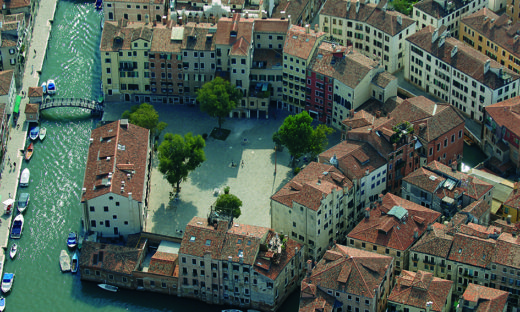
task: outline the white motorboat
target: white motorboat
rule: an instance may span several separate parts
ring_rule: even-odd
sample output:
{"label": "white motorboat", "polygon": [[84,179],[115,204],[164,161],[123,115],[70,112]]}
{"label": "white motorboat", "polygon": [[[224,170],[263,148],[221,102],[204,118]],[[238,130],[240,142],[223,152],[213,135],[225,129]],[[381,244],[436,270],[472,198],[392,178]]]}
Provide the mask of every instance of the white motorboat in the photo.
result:
{"label": "white motorboat", "polygon": [[1,286],[1,289],[3,293],[6,293],[10,291],[12,287],[14,280],[15,273],[4,273]]}
{"label": "white motorboat", "polygon": [[31,129],[29,133],[29,136],[31,140],[35,140],[38,139],[39,135],[40,128],[37,126],[32,128]]}
{"label": "white motorboat", "polygon": [[22,214],[21,213],[17,215],[14,220],[11,228],[11,232],[10,237],[14,239],[17,239],[21,237],[23,229],[24,222],[24,218]]}
{"label": "white motorboat", "polygon": [[56,93],[56,85],[54,80],[50,79],[47,82],[47,93],[52,95]]}
{"label": "white motorboat", "polygon": [[118,291],[118,287],[116,286],[111,285],[107,284],[98,284],[98,288],[99,287],[106,290],[113,292],[117,292]]}
{"label": "white motorboat", "polygon": [[0,297],[0,312],[4,311],[5,309],[5,299],[4,297]]}
{"label": "white motorboat", "polygon": [[10,250],[10,258],[13,259],[14,259],[15,255],[16,257],[17,251],[17,244],[15,244],[17,243],[13,244]]}
{"label": "white motorboat", "polygon": [[26,168],[22,171],[20,179],[20,185],[21,187],[25,187],[28,186],[30,178],[30,170],[27,168]]}
{"label": "white motorboat", "polygon": [[46,128],[44,127],[42,127],[39,132],[39,138],[42,142],[45,139],[46,135]]}
{"label": "white motorboat", "polygon": [[47,92],[47,83],[44,81],[41,86],[43,89],[43,94],[46,94]]}
{"label": "white motorboat", "polygon": [[21,193],[18,199],[17,205],[18,209],[19,212],[22,213],[27,209],[29,202],[30,198],[30,194],[28,193]]}
{"label": "white motorboat", "polygon": [[60,257],[59,259],[60,263],[61,271],[63,272],[67,272],[71,270],[71,262],[69,254],[65,250],[61,250]]}

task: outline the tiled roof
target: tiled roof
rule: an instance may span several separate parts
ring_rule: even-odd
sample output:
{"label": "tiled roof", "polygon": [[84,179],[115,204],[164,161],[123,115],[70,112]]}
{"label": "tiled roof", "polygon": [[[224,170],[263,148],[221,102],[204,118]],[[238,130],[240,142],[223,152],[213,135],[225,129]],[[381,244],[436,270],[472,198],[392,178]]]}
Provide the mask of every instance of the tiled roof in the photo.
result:
{"label": "tiled roof", "polygon": [[519,206],[520,208],[520,189],[519,191],[520,182],[515,182],[515,187],[507,199],[504,203],[504,205],[518,209]]}
{"label": "tiled roof", "polygon": [[[291,16],[292,23],[296,23],[300,22],[300,17],[302,17],[305,8],[308,4],[310,0],[280,0],[275,3],[275,7],[272,13],[272,18],[278,18],[287,17]],[[282,14],[283,11],[286,14]]]}
{"label": "tiled roof", "polygon": [[335,298],[316,287],[316,285],[308,283],[304,280],[301,284],[300,298],[299,303],[299,312],[314,312],[318,311],[323,312],[333,312],[334,302],[335,304]]}
{"label": "tiled roof", "polygon": [[354,113],[354,117],[353,115],[352,118],[348,118],[342,121],[342,125],[343,124],[348,127],[353,129],[370,125],[372,125],[373,121],[375,117],[371,114],[363,110],[359,110],[359,111]]}
{"label": "tiled roof", "polygon": [[[172,29],[168,28],[153,28],[153,36],[151,44],[150,52],[179,53],[181,50],[181,41],[171,40]],[[176,26],[173,28],[181,28],[184,26]]]}
{"label": "tiled roof", "polygon": [[[393,258],[391,257],[336,244],[334,247],[326,252],[324,257],[316,266],[313,270],[309,280],[317,286],[322,289],[340,290],[346,293],[371,298],[375,296],[374,290],[379,288],[384,281],[384,277],[391,266]],[[327,260],[330,254],[335,254],[334,260]]]}
{"label": "tiled roof", "polygon": [[382,72],[377,74],[376,74],[373,79],[372,82],[376,85],[382,88],[386,88],[390,82],[397,79],[398,78],[389,73],[385,71]]}
{"label": "tiled roof", "polygon": [[105,0],[106,3],[122,2],[135,3],[143,3],[147,4],[148,3],[161,4],[165,4],[165,1],[163,0],[151,0],[153,1],[147,0],[109,0],[107,1]]}
{"label": "tiled roof", "polygon": [[470,223],[466,224],[461,224],[459,228],[459,233],[468,235],[483,239],[492,238],[496,239],[500,233],[501,229],[493,226],[488,226],[488,227],[474,223]]}
{"label": "tiled roof", "polygon": [[491,222],[492,225],[496,227],[501,228],[501,232],[503,233],[507,233],[512,234],[512,233],[517,231],[518,229],[517,224],[514,224],[505,220],[499,219]]}
{"label": "tiled roof", "polygon": [[284,46],[283,53],[289,55],[297,57],[301,59],[307,60],[310,58],[312,50],[317,41],[324,37],[327,33],[321,32],[317,33],[311,29],[307,35],[306,28],[294,25],[291,25],[287,34]]}
{"label": "tiled roof", "polygon": [[[128,197],[130,192],[133,199],[144,203],[144,189],[147,172],[147,164],[149,137],[149,130],[129,123],[125,125],[119,120],[92,130],[91,135],[91,142],[88,155],[83,186],[86,190],[82,196],[82,202],[89,200],[108,193],[116,193],[121,196]],[[117,164],[133,164],[134,166],[132,171],[117,168]]]}
{"label": "tiled roof", "polygon": [[520,136],[520,95],[509,99],[485,107],[486,113],[493,118],[494,121],[500,126],[504,126],[510,131],[514,133],[518,136]]}
{"label": "tiled roof", "polygon": [[425,191],[430,193],[434,193],[440,185],[446,181],[446,179],[423,167],[420,168],[411,173],[406,176],[403,180],[410,184],[418,187]]}
{"label": "tiled roof", "polygon": [[340,170],[331,165],[327,165],[314,162],[310,162],[299,174],[286,184],[270,198],[291,208],[293,203],[297,203],[315,211],[319,210],[323,196],[327,196],[334,190],[350,189],[352,186],[352,182],[342,174]]}
{"label": "tiled roof", "polygon": [[448,259],[454,261],[471,265],[485,268],[491,263],[495,250],[496,240],[489,238],[484,239],[460,233],[455,233],[451,250]]}
{"label": "tiled roof", "polygon": [[[476,50],[466,45],[462,42],[452,37],[445,37],[445,42],[440,48],[439,45],[442,35],[446,30],[446,26],[441,26],[438,31],[438,38],[432,44],[432,39],[435,29],[431,26],[427,26],[405,39],[408,41],[453,67],[494,90],[500,88],[506,84],[506,80],[496,74],[500,69],[502,65],[496,61],[490,59]],[[503,69],[504,76],[513,81],[518,79],[519,75],[508,69]],[[490,60],[490,69],[484,74],[484,66],[487,60]],[[457,52],[452,56],[452,50],[457,45]]]}
{"label": "tiled roof", "polygon": [[426,231],[424,235],[418,240],[410,250],[421,253],[435,256],[447,259],[453,240],[453,236],[447,234],[447,229],[445,225],[436,222],[431,225],[431,230]]}
{"label": "tiled roof", "polygon": [[[364,22],[371,26],[376,28],[381,31],[392,36],[396,35],[414,23],[416,22],[409,17],[396,11],[383,10],[383,5],[387,2],[384,0],[377,5],[372,3],[366,4],[366,2],[357,1],[351,1],[350,8],[347,12],[347,0],[327,0],[320,11],[320,15],[337,17],[355,21]],[[356,13],[356,2],[360,2],[359,11]],[[399,15],[401,18],[401,23],[396,22]]]}
{"label": "tiled roof", "polygon": [[38,112],[39,108],[39,104],[27,103],[25,109],[25,114],[34,113]]}
{"label": "tiled roof", "polygon": [[215,50],[215,39],[207,40],[207,35],[210,34],[210,28],[212,29],[216,27],[212,24],[208,23],[202,23],[188,22],[185,26],[182,43],[182,50],[210,51]]}
{"label": "tiled roof", "polygon": [[270,18],[268,19],[255,19],[254,22],[254,32],[256,32],[277,33],[282,34],[286,36],[289,25],[289,21],[287,19],[283,20],[276,18]]}
{"label": "tiled roof", "polygon": [[[371,209],[369,218],[364,218],[348,235],[347,237],[368,242],[382,246],[404,251],[410,247],[415,242],[414,235],[416,231],[419,237],[426,231],[428,224],[434,223],[440,216],[440,213],[416,204],[392,194],[388,193],[383,197],[382,203],[378,203],[375,208]],[[406,210],[407,216],[400,220],[395,216],[388,213],[396,206]]]}
{"label": "tiled roof", "polygon": [[13,72],[14,74],[13,70],[7,70],[5,71],[0,71],[0,96],[4,95],[8,95],[11,85],[12,80],[14,77]]}
{"label": "tiled roof", "polygon": [[423,0],[413,5],[414,7],[420,10],[437,19],[445,17],[457,10],[461,9],[467,3],[460,0],[455,0],[451,1],[455,6],[453,10],[447,10],[440,4],[434,0]]}
{"label": "tiled roof", "polygon": [[477,200],[479,201],[475,201],[464,208],[462,211],[465,212],[469,213],[476,218],[479,219],[491,208],[487,201],[481,200]]}
{"label": "tiled roof", "polygon": [[[246,18],[241,17],[239,13],[235,13],[232,18],[223,17],[219,20],[217,25],[217,29],[214,40],[216,44],[221,45],[228,45],[233,46],[233,50],[239,48],[243,45],[245,45],[246,51],[246,56],[249,49],[250,44],[251,46],[253,31],[253,27],[255,20],[251,18],[246,19]],[[245,41],[245,43],[240,43],[240,41]]]}
{"label": "tiled roof", "polygon": [[19,37],[14,35],[8,34],[2,34],[2,38],[1,45],[2,48],[13,47],[15,47],[17,44],[18,38]]}
{"label": "tiled roof", "polygon": [[341,82],[354,90],[362,80],[374,70],[378,67],[378,63],[358,52],[343,46],[333,44],[329,42],[322,42],[316,50],[309,64],[309,69],[323,75],[331,77]]}
{"label": "tiled roof", "polygon": [[151,25],[147,25],[143,22],[129,22],[125,19],[120,21],[106,21],[103,29],[100,47],[100,51],[109,51],[116,52],[120,50],[131,50],[132,48],[131,44],[134,40],[141,39],[151,42],[152,38],[152,30]]}
{"label": "tiled roof", "polygon": [[467,287],[462,296],[462,298],[466,301],[472,302],[476,304],[474,312],[488,312],[503,311],[507,303],[509,293],[498,289],[486,287],[481,285],[470,283]]}
{"label": "tiled roof", "polygon": [[520,57],[519,49],[520,47],[520,41],[514,39],[520,29],[520,21],[513,24],[509,24],[509,18],[505,12],[500,16],[493,12],[487,8],[484,8],[474,13],[461,19],[461,24],[464,23],[470,28],[481,34],[489,40],[493,42],[517,57]]}
{"label": "tiled roof", "polygon": [[517,235],[513,236],[512,234],[508,233],[502,233],[497,240],[493,262],[502,265],[517,269],[520,269],[520,239]]}
{"label": "tiled roof", "polygon": [[[398,303],[407,306],[415,307],[421,309],[426,309],[426,305],[428,302],[432,302],[431,311],[445,312],[445,305],[448,301],[448,297],[453,286],[453,281],[443,279],[436,277],[431,273],[423,271],[412,272],[403,270],[397,280],[398,281],[388,297],[388,301]],[[450,309],[450,307],[446,307],[446,311]]]}
{"label": "tiled roof", "polygon": [[30,0],[7,0],[9,1],[4,0],[0,0],[0,7],[2,7],[2,9],[5,4],[5,9],[3,10],[10,10],[22,8],[27,7],[29,7],[31,2]]}
{"label": "tiled roof", "polygon": [[149,274],[150,273],[158,274],[168,276],[173,276],[175,269],[178,256],[177,254],[162,252],[157,251],[151,258],[148,270]]}
{"label": "tiled roof", "polygon": [[28,90],[28,96],[31,97],[41,97],[43,94],[43,89],[40,85],[40,87],[29,87]]}
{"label": "tiled roof", "polygon": [[367,171],[372,172],[381,167],[386,165],[386,160],[378,154],[378,153],[370,144],[356,141],[347,140],[341,142],[319,155],[320,162],[328,162],[335,155],[338,161],[338,168],[350,179],[358,179],[365,176]]}
{"label": "tiled roof", "polygon": [[132,248],[117,245],[107,244],[103,244],[95,242],[85,241],[82,246],[79,261],[79,266],[82,267],[103,269],[103,270],[125,274],[131,274],[132,271],[137,270],[139,265],[138,261],[143,250],[142,249]]}

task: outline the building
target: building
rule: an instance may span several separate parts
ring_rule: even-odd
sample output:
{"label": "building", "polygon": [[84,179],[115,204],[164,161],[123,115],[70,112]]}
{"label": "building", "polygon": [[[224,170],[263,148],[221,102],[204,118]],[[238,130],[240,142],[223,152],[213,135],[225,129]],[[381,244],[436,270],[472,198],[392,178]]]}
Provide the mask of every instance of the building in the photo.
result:
{"label": "building", "polygon": [[357,222],[362,216],[362,209],[366,207],[369,203],[375,201],[382,192],[386,190],[387,165],[386,161],[370,144],[359,141],[342,141],[319,155],[319,162],[336,166],[353,183],[354,199],[354,206],[355,210],[352,221]]}
{"label": "building", "polygon": [[343,311],[360,311],[381,312],[386,310],[386,301],[392,281],[393,271],[393,257],[381,255],[341,245],[335,244],[313,268],[310,262],[306,277],[302,282],[302,290],[299,312],[316,311],[311,308],[323,302],[326,306],[328,302],[332,300],[334,308],[339,308]]}
{"label": "building", "polygon": [[130,234],[142,232],[145,220],[145,209],[149,177],[150,147],[149,130],[129,123],[124,119],[110,123],[92,130],[82,191],[81,202],[83,210],[82,222],[86,232],[95,232],[98,236],[112,238],[126,237]]}
{"label": "building", "polygon": [[[320,9],[322,4],[323,4],[324,0],[304,0],[300,1],[280,0],[270,0],[264,2],[264,6],[266,11],[270,12],[272,9],[272,13],[268,16],[271,18],[279,18],[286,17],[292,20],[290,22],[296,25],[303,26],[311,22]],[[262,2],[257,0],[252,2]]]}
{"label": "building", "polygon": [[[493,189],[492,185],[477,178],[458,171],[452,167],[451,168],[437,161],[433,161],[427,165],[418,169],[403,179],[402,196],[408,200],[442,213],[447,216],[451,216],[463,208],[476,201],[483,201],[488,210],[491,206]],[[489,216],[486,221],[489,222]]]}
{"label": "building", "polygon": [[447,312],[451,311],[451,300],[453,288],[453,282],[448,280],[443,279],[436,277],[431,273],[423,271],[412,272],[410,271],[402,271],[400,276],[396,277],[396,284],[388,297],[388,311],[393,312],[405,310],[410,311],[424,310],[428,311]]}
{"label": "building", "polygon": [[460,298],[455,312],[474,311],[492,311],[503,312],[508,311],[508,299],[509,293],[505,291],[499,290],[476,284],[471,283]]}
{"label": "building", "polygon": [[257,309],[265,311],[275,311],[298,285],[300,278],[300,273],[303,268],[304,258],[302,251],[302,245],[287,237],[281,237],[270,229],[256,226],[234,223],[230,220],[218,220],[211,217],[205,218],[194,217],[188,224],[185,230],[179,253],[179,288],[178,292],[181,297],[195,298],[211,304],[224,304]]}
{"label": "building", "polygon": [[39,86],[41,87],[29,87],[27,96],[29,97],[29,103],[37,103],[41,104],[43,101],[43,87]]}
{"label": "building", "polygon": [[515,223],[520,222],[520,215],[519,211],[520,207],[520,189],[519,191],[520,182],[516,182],[513,190],[509,196],[503,204],[501,208],[498,209],[496,213],[497,217],[502,218],[500,219],[506,220],[510,223]]}
{"label": "building", "polygon": [[[28,0],[16,1],[3,0],[0,2],[0,6],[1,8],[0,13],[4,15],[13,14],[17,14],[22,13],[26,16],[30,16],[29,15],[34,12],[34,10],[32,2]],[[37,3],[39,2],[34,1]]]}
{"label": "building", "polygon": [[515,3],[515,0],[506,0],[507,3],[506,8],[506,13],[512,20],[512,21],[516,23],[520,18],[519,14],[520,12],[520,5],[519,3]]}
{"label": "building", "polygon": [[501,64],[491,59],[472,48],[453,38],[449,37],[449,32],[445,26],[441,26],[438,30],[428,26],[407,38],[407,53],[404,78],[445,102],[453,105],[467,116],[479,122],[484,122],[484,108],[490,105],[515,96],[519,94],[519,76],[508,69],[504,69]]}
{"label": "building", "polygon": [[282,102],[283,107],[277,107],[289,110],[290,112],[299,113],[304,110],[306,103],[306,95],[307,69],[313,55],[320,43],[325,37],[326,33],[315,30],[311,30],[309,25],[303,27],[291,25],[288,30],[283,50],[283,93]]}
{"label": "building", "polygon": [[398,273],[402,270],[407,270],[409,261],[409,250],[412,246],[425,232],[430,224],[434,223],[440,217],[440,213],[418,205],[394,195],[387,193],[384,197],[382,195],[379,200],[365,209],[365,217],[347,236],[349,247],[375,252],[381,254],[385,254],[394,257],[395,263],[395,272]]}
{"label": "building", "polygon": [[390,73],[395,73],[403,67],[406,52],[405,47],[405,38],[416,32],[416,24],[414,20],[398,12],[387,10],[387,0],[381,1],[377,0],[373,3],[368,0],[364,1],[338,0],[327,0],[320,11],[319,28],[341,45],[353,46],[355,50],[371,58],[376,58],[384,69]]}
{"label": "building", "polygon": [[520,264],[518,260],[520,256],[520,240],[516,232],[511,233],[501,233],[497,240],[495,251],[491,268],[491,280],[489,286],[509,293],[508,301],[513,311],[518,311],[520,304]]}
{"label": "building", "polygon": [[305,110],[309,112],[311,117],[341,130],[343,119],[347,117],[352,110],[356,109],[370,98],[375,98],[382,102],[397,96],[397,78],[385,71],[379,63],[352,49],[329,42],[321,42],[311,59],[307,69],[306,102]]}
{"label": "building", "polygon": [[161,0],[156,0],[152,2],[145,2],[137,0],[104,0],[103,5],[104,21],[117,21],[124,19],[130,22],[144,22],[148,23],[153,22],[154,24],[163,22],[162,21],[168,17],[169,1]]}
{"label": "building", "polygon": [[1,41],[0,50],[0,70],[13,70],[16,78],[16,82],[21,83],[22,73],[24,69],[26,51],[28,45],[26,41],[27,40],[26,36],[27,32],[25,16],[23,12],[18,14],[0,15],[0,37]]}
{"label": "building", "polygon": [[24,119],[28,122],[34,122],[38,123],[39,121],[39,104],[31,103],[27,103],[25,107],[25,111],[24,111],[26,118]]}
{"label": "building", "polygon": [[516,73],[520,73],[520,54],[518,50],[518,38],[517,36],[520,32],[520,23],[517,22],[512,24],[510,18],[506,14],[498,15],[489,9],[485,8],[461,19],[459,36],[458,39],[490,58]]}
{"label": "building", "polygon": [[485,108],[485,117],[481,145],[485,154],[491,158],[489,162],[494,168],[505,173],[509,169],[518,172],[520,165],[519,149],[520,145],[520,126],[519,128],[520,116],[519,112],[520,106],[520,95],[491,105]]}
{"label": "building", "polygon": [[429,26],[438,29],[442,26],[446,27],[453,37],[458,38],[459,24],[460,19],[488,6],[488,0],[453,0],[449,1],[439,0],[423,0],[413,5],[412,18],[417,22],[418,30]]}
{"label": "building", "polygon": [[502,207],[503,203],[507,200],[514,189],[514,182],[498,176],[487,171],[473,168],[468,171],[467,173],[477,178],[494,186],[492,194],[491,214],[495,216],[497,215],[497,211]]}
{"label": "building", "polygon": [[4,113],[7,117],[6,121],[10,121],[13,114],[15,99],[17,95],[16,86],[16,81],[15,76],[13,70],[8,70],[4,71],[0,71],[0,104],[5,104],[5,113]]}
{"label": "building", "polygon": [[359,219],[354,207],[354,195],[352,182],[335,166],[311,162],[299,174],[286,184],[271,197],[271,226],[278,232],[286,234],[299,243],[307,247],[306,252],[307,257],[315,260],[320,259],[327,250],[331,246],[337,241],[342,241],[347,233],[353,228]]}

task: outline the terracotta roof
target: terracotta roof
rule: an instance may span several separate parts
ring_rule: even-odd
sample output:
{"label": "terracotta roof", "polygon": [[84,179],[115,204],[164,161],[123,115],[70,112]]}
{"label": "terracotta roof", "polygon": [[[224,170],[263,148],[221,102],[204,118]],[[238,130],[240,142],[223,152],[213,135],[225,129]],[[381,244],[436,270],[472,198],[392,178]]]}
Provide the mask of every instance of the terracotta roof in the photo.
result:
{"label": "terracotta roof", "polygon": [[[346,293],[371,298],[375,298],[374,290],[380,288],[385,281],[385,276],[390,269],[393,261],[392,257],[353,248],[336,244],[332,249],[326,251],[324,258],[320,261],[312,271],[310,278],[305,279],[310,281],[321,289],[341,290]],[[332,254],[334,260],[326,260]]]}
{"label": "terracotta roof", "polygon": [[215,50],[215,39],[207,40],[207,35],[210,34],[210,29],[214,29],[216,27],[212,24],[208,23],[200,23],[190,22],[185,25],[183,36],[182,45],[183,50],[209,51]]}
{"label": "terracotta roof", "polygon": [[520,238],[509,233],[502,233],[497,240],[497,242],[493,259],[493,263],[495,263],[516,269],[520,269]]}
{"label": "terracotta roof", "polygon": [[177,254],[162,252],[157,251],[151,258],[150,263],[148,268],[148,272],[151,273],[163,275],[168,276],[173,276],[178,258]]}
{"label": "terracotta roof", "polygon": [[414,7],[420,10],[437,19],[439,19],[447,16],[453,12],[462,8],[467,3],[460,0],[456,0],[450,1],[454,4],[455,8],[451,10],[447,10],[439,3],[434,0],[423,0],[413,5]]}
{"label": "terracotta roof", "polygon": [[468,235],[483,239],[492,238],[496,239],[500,233],[502,229],[492,226],[488,226],[488,227],[474,223],[469,223],[467,224],[461,224],[458,230],[460,232],[459,233]]}
{"label": "terracotta roof", "polygon": [[[351,238],[403,251],[411,247],[415,241],[413,232],[417,232],[419,237],[426,231],[428,224],[434,223],[442,214],[391,194],[387,193],[383,198],[382,203],[378,203],[375,208],[371,209],[369,218],[364,218],[347,236]],[[401,215],[396,212],[401,212],[406,215],[401,219],[397,218]]]}
{"label": "terracotta roof", "polygon": [[460,233],[455,233],[452,246],[448,259],[454,261],[471,265],[485,268],[491,263],[495,250],[496,240],[489,238],[484,239]]}
{"label": "terracotta roof", "polygon": [[283,51],[284,55],[289,55],[297,57],[301,59],[307,60],[311,57],[311,53],[314,46],[320,42],[318,41],[325,37],[326,33],[322,32],[317,33],[311,29],[307,35],[306,28],[294,25],[291,25],[287,33]]}
{"label": "terracotta roof", "polygon": [[328,162],[335,155],[338,161],[338,168],[350,179],[358,179],[365,176],[367,171],[372,172],[381,167],[386,165],[386,160],[378,154],[378,153],[370,144],[356,141],[347,140],[341,142],[319,155],[320,162]]}
{"label": "terracotta roof", "polygon": [[2,36],[1,47],[5,48],[10,47],[16,47],[18,39],[18,36],[3,33]]}
{"label": "terracotta roof", "polygon": [[481,285],[470,283],[467,287],[462,296],[465,301],[473,302],[477,305],[473,311],[478,312],[486,312],[503,311],[507,303],[509,293],[498,289],[486,287]]}
{"label": "terracotta roof", "polygon": [[395,76],[385,71],[384,71],[375,75],[372,81],[374,84],[382,88],[386,88],[390,82],[397,79]]}
{"label": "terracotta roof", "polygon": [[[398,303],[407,306],[415,307],[421,309],[426,309],[426,305],[428,302],[432,302],[431,311],[436,311],[440,312],[445,311],[444,309],[453,286],[453,281],[443,279],[436,277],[431,273],[423,271],[412,272],[403,270],[400,276],[396,278],[397,282],[395,286],[388,297],[388,301]],[[446,307],[447,311],[451,307]]]}
{"label": "terracotta roof", "polygon": [[[149,130],[129,123],[126,126],[119,120],[92,130],[91,135],[91,142],[88,154],[83,187],[87,190],[82,194],[82,202],[89,200],[108,193],[114,193],[126,197],[131,193],[133,199],[144,203],[144,189],[147,172],[148,142],[149,144]],[[134,164],[134,168],[131,172],[126,170],[117,168],[117,164],[130,164]],[[124,192],[119,191],[123,186]]]}
{"label": "terracotta roof", "polygon": [[326,293],[312,284],[302,281],[301,286],[299,305],[299,312],[314,312],[318,311],[323,312],[333,312],[334,302],[335,304],[335,298]]}
{"label": "terracotta roof", "polygon": [[440,185],[441,186],[446,180],[446,179],[423,167],[420,168],[411,173],[406,176],[403,180],[410,184],[418,187],[425,191],[430,193],[434,193]]}
{"label": "terracotta roof", "polygon": [[486,113],[497,123],[499,127],[503,126],[516,135],[520,137],[520,96],[516,96],[516,97],[499,102],[485,107]]}
{"label": "terracotta roof", "polygon": [[323,196],[327,196],[334,190],[350,189],[353,186],[351,181],[342,174],[338,169],[331,165],[327,165],[314,162],[310,162],[299,174],[286,184],[270,198],[291,208],[293,203],[297,203],[315,211],[319,210]]}
{"label": "terracotta roof", "polygon": [[436,222],[431,225],[431,230],[426,231],[424,235],[418,240],[410,250],[421,253],[435,256],[447,259],[453,240],[453,236],[448,234],[446,226],[442,224]]}
{"label": "terracotta roof", "polygon": [[289,26],[289,22],[287,19],[283,20],[276,18],[271,18],[267,19],[255,19],[254,22],[254,32],[264,32],[272,34],[277,33],[281,34],[286,35]]}
{"label": "terracotta roof", "polygon": [[120,50],[131,50],[132,48],[131,43],[139,38],[151,42],[152,40],[152,30],[151,25],[147,25],[143,22],[129,22],[124,19],[120,21],[106,21],[103,29],[100,47],[100,51],[109,51],[116,52]]}
{"label": "terracotta roof", "polygon": [[[182,44],[180,40],[178,41],[171,39],[172,29],[168,28],[153,28],[153,36],[151,44],[150,52],[177,53],[181,52],[181,46]],[[176,26],[175,29],[183,28],[183,26]]]}
{"label": "terracotta roof", "polygon": [[31,2],[29,1],[31,0],[11,0],[7,1],[3,0],[0,0],[0,7],[4,8],[3,7],[5,4],[5,9],[3,10],[8,10],[17,9],[25,7],[29,7]]}
{"label": "terracotta roof", "polygon": [[517,224],[514,224],[505,220],[499,219],[491,222],[492,225],[496,227],[501,228],[502,233],[507,233],[512,234],[512,233],[517,231],[519,229],[518,228]]}
{"label": "terracotta roof", "polygon": [[95,242],[85,241],[82,246],[79,261],[79,266],[82,267],[100,269],[107,271],[115,272],[125,274],[130,274],[140,266],[138,262],[143,249],[131,248],[117,245],[107,244],[103,244]]}
{"label": "terracotta roof", "polygon": [[342,125],[343,124],[348,127],[353,129],[370,125],[372,125],[373,121],[375,117],[371,114],[367,112],[364,110],[358,110],[360,111],[354,113],[354,117],[353,115],[352,118],[348,118],[342,121]]}
{"label": "terracotta roof", "polygon": [[232,50],[235,50],[234,54],[237,54],[236,50],[246,49],[239,54],[242,55],[247,55],[248,51],[253,39],[253,27],[255,20],[251,18],[246,19],[242,17],[238,13],[234,13],[232,18],[222,17],[218,22],[214,42],[219,45],[228,45],[233,46]]}
{"label": "terracotta roof", "polygon": [[482,200],[478,200],[473,202],[467,206],[463,209],[462,208],[462,212],[466,212],[470,214],[476,218],[479,219],[491,208],[487,201]]}
{"label": "terracotta roof", "polygon": [[[509,78],[513,81],[517,80],[520,76],[508,69],[502,69],[505,77],[499,77],[495,72],[499,71],[502,65],[496,61],[489,59],[489,57],[466,45],[462,42],[452,37],[445,37],[445,43],[439,48],[439,42],[442,35],[446,30],[446,26],[441,26],[438,31],[438,38],[432,44],[432,37],[435,30],[432,26],[427,26],[405,39],[423,50],[476,80],[494,90],[500,88],[506,84]],[[490,69],[484,74],[484,65],[488,59],[490,61]],[[457,45],[457,52],[452,56],[452,50]]]}
{"label": "terracotta roof", "polygon": [[[292,23],[299,23],[301,17],[303,18],[304,9],[308,4],[310,0],[280,0],[275,2],[275,6],[271,17],[274,18],[278,18],[287,17],[291,16]],[[285,14],[281,14],[284,10]]]}
{"label": "terracotta roof", "polygon": [[8,95],[10,90],[12,80],[14,77],[13,72],[14,74],[13,70],[7,70],[5,71],[0,71],[0,96],[3,95]]}
{"label": "terracotta roof", "polygon": [[40,85],[40,87],[29,87],[28,90],[28,96],[31,97],[41,97],[43,94],[43,89]]}
{"label": "terracotta roof", "polygon": [[323,41],[315,51],[311,59],[308,67],[313,71],[323,75],[331,77],[354,89],[358,86],[361,81],[374,70],[378,68],[378,63],[358,52],[343,46],[338,45]]}
{"label": "terracotta roof", "polygon": [[39,104],[28,103],[25,108],[25,114],[34,113],[38,112],[39,108]]}
{"label": "terracotta roof", "polygon": [[[350,9],[347,12],[347,0],[327,0],[324,4],[320,12],[320,15],[330,16],[342,18],[349,20],[364,22],[371,26],[376,28],[381,31],[392,36],[396,35],[411,25],[415,23],[415,21],[409,17],[396,11],[383,10],[382,8],[386,1],[382,1],[377,4],[369,3],[358,1],[351,1]],[[356,13],[356,2],[360,2],[359,10]],[[401,18],[401,23],[396,22],[399,15]]]}
{"label": "terracotta roof", "polygon": [[107,1],[105,0],[106,3],[122,2],[129,3],[151,3],[151,2],[155,4],[165,4],[165,1],[163,0],[151,0],[153,1],[147,0],[109,0]]}

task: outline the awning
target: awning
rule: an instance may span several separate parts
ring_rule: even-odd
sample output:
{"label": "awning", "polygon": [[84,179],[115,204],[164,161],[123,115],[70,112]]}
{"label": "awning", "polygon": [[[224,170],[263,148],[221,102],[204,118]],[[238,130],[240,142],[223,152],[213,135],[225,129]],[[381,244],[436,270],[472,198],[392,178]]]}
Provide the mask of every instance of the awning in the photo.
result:
{"label": "awning", "polygon": [[14,108],[13,112],[18,114],[19,113],[19,109],[21,102],[22,97],[19,95],[17,95]]}
{"label": "awning", "polygon": [[10,198],[6,200],[2,203],[6,206],[9,206],[13,204],[15,201],[14,199]]}

